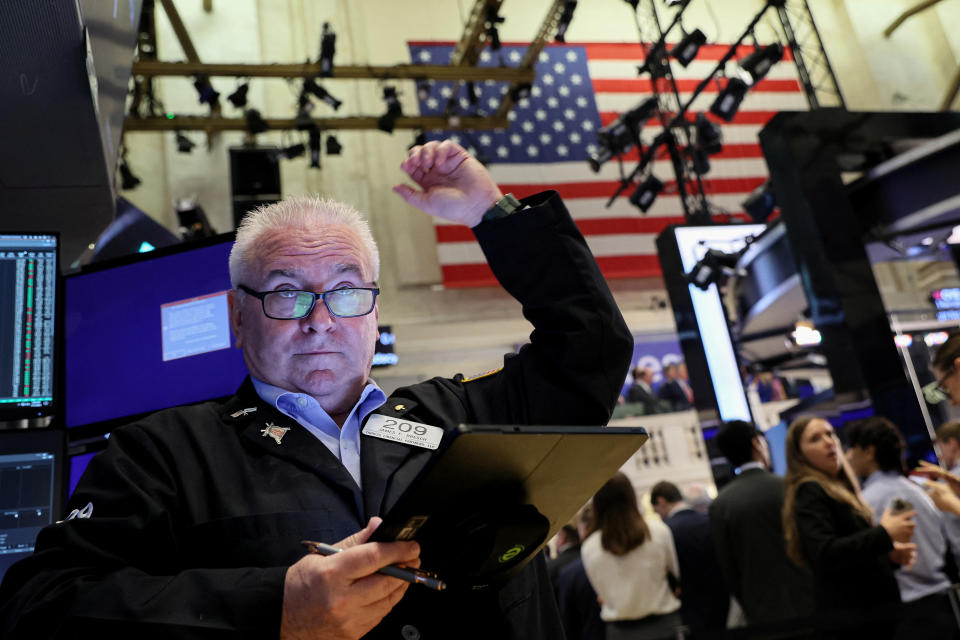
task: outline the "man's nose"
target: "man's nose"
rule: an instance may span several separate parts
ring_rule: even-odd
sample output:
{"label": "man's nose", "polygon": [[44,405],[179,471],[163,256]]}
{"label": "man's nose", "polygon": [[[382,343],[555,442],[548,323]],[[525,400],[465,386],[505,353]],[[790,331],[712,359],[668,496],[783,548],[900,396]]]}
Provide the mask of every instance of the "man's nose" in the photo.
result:
{"label": "man's nose", "polygon": [[325,304],[322,298],[318,298],[315,303],[313,308],[309,314],[300,320],[302,330],[305,332],[314,331],[327,331],[335,327],[336,317],[331,314]]}

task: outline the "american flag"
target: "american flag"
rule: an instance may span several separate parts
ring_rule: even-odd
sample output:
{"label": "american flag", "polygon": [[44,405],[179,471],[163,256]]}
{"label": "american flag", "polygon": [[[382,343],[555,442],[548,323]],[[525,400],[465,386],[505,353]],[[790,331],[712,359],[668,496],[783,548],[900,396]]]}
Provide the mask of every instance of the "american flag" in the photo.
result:
{"label": "american flag", "polygon": [[[661,275],[654,240],[665,226],[685,221],[668,158],[657,156],[652,172],[667,186],[645,214],[628,202],[629,189],[608,208],[604,205],[620,184],[618,161],[610,160],[595,174],[585,162],[597,143],[597,131],[653,94],[649,76],[637,77],[637,67],[644,61],[644,48],[638,44],[600,43],[550,44],[540,53],[530,97],[520,100],[509,114],[510,126],[505,130],[466,132],[427,132],[427,139],[452,138],[489,163],[487,167],[502,190],[520,198],[552,187],[558,190],[590,246],[606,278],[648,277]],[[766,77],[751,88],[731,124],[707,114],[708,118],[722,126],[723,152],[710,157],[711,170],[703,180],[709,202],[736,218],[744,217],[741,202],[768,177],[758,140],[758,131],[780,110],[804,110],[808,108],[789,50],[782,61],[774,65]],[[446,287],[495,286],[496,282],[470,229],[438,220],[435,227],[439,261]],[[418,102],[422,115],[441,115],[452,106],[459,114],[493,115],[507,89],[507,83],[486,81],[475,83],[472,98],[465,83],[454,94],[454,82],[435,82]],[[686,69],[673,61],[673,70],[683,104],[727,51],[730,45],[703,45],[696,58]],[[412,62],[426,64],[449,64],[454,42],[409,42]],[[527,45],[505,43],[498,52],[483,51],[480,66],[519,65]],[[690,107],[690,115],[707,111],[717,95],[720,82],[712,82]],[[643,127],[643,143],[649,143],[662,129],[655,117]],[[636,149],[623,155],[625,172],[633,170],[639,155]],[[742,58],[754,49],[743,46],[736,58]]]}

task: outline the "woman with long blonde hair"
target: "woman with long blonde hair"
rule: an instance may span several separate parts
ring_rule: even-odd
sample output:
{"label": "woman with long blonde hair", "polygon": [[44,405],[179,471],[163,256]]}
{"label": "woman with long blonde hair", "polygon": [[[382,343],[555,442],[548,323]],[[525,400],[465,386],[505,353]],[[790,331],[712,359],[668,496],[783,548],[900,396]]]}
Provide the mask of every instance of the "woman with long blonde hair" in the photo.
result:
{"label": "woman with long blonde hair", "polygon": [[873,525],[871,509],[861,497],[858,483],[842,453],[839,441],[831,425],[820,417],[800,417],[790,425],[786,439],[787,469],[783,521],[788,555],[799,565],[809,565],[814,575],[817,606],[820,613],[855,613],[847,619],[852,623],[865,618],[854,614],[871,608],[874,614],[882,605],[900,602],[899,590],[893,573],[894,564],[911,565],[916,546],[910,542],[914,527],[912,511],[895,514],[885,510],[879,524]]}

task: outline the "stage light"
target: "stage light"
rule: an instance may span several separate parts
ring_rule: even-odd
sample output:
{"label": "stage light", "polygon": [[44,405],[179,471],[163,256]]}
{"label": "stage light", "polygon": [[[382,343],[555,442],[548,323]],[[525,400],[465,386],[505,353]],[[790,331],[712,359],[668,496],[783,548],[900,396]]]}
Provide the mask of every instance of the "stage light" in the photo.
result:
{"label": "stage light", "polygon": [[196,144],[181,132],[177,131],[175,134],[178,152],[183,153],[191,153]]}
{"label": "stage light", "polygon": [[652,174],[642,181],[638,186],[629,199],[630,202],[644,212],[648,211],[659,194],[663,190],[664,184]]}
{"label": "stage light", "polygon": [[485,21],[486,34],[489,39],[489,45],[492,52],[497,52],[502,48],[497,25],[503,23],[505,19],[498,15],[497,7],[490,7],[487,11]]}
{"label": "stage light", "polygon": [[387,111],[378,119],[377,124],[379,129],[391,134],[395,127],[396,119],[402,115],[402,111],[397,94],[396,88],[391,86],[387,86],[383,88],[383,98],[387,105]]}
{"label": "stage light", "polygon": [[748,85],[754,84],[763,78],[774,64],[782,59],[783,55],[783,47],[779,42],[757,49],[740,61],[741,77]]}
{"label": "stage light", "polygon": [[705,291],[709,289],[711,284],[715,284],[719,287],[723,287],[734,272],[735,267],[740,258],[741,252],[733,253],[728,253],[715,249],[708,249],[704,255],[685,276],[687,282]]}
{"label": "stage light", "polygon": [[726,86],[722,89],[710,108],[710,112],[714,114],[728,122],[732,121],[749,89],[749,85],[740,78],[734,77],[728,79]]}
{"label": "stage light", "polygon": [[291,159],[299,157],[305,153],[306,149],[305,145],[302,143],[295,143],[295,144],[285,147],[279,152],[278,156],[285,159]]}
{"label": "stage light", "polygon": [[896,346],[900,348],[909,348],[913,343],[913,339],[912,335],[908,334],[900,334],[894,336],[894,341]]}
{"label": "stage light", "polygon": [[686,67],[695,59],[700,47],[706,43],[706,36],[701,30],[697,29],[685,35],[675,47],[671,50],[669,55],[678,61],[681,66]]}
{"label": "stage light", "polygon": [[226,98],[235,108],[240,109],[244,108],[247,104],[247,95],[249,88],[249,83],[246,82],[237,87],[237,89]]}
{"label": "stage light", "polygon": [[822,341],[822,335],[811,323],[806,321],[796,323],[794,331],[789,335],[797,346],[806,347],[819,345]]}
{"label": "stage light", "polygon": [[335,54],[336,34],[331,28],[329,22],[324,22],[322,29],[320,55],[320,77],[331,77],[333,74],[333,58]]}
{"label": "stage light", "polygon": [[619,116],[615,121],[598,131],[597,136],[599,150],[591,154],[587,161],[593,172],[598,172],[603,164],[615,156],[630,150],[638,143],[642,126],[651,117],[655,114],[658,107],[658,101],[654,96],[645,100],[637,106]]}
{"label": "stage light", "polygon": [[722,151],[722,133],[720,129],[717,125],[706,118],[705,114],[699,113],[695,120],[695,145],[711,156]]}
{"label": "stage light", "polygon": [[432,87],[432,80],[422,78],[416,79],[416,87],[418,99],[419,101],[424,102],[428,100],[430,96]]}
{"label": "stage light", "polygon": [[577,0],[566,0],[563,7],[561,14],[558,20],[557,31],[555,37],[555,41],[562,43],[565,43],[565,34],[568,29],[577,5]]}
{"label": "stage light", "polygon": [[263,119],[259,111],[255,109],[247,109],[244,114],[246,123],[246,129],[252,136],[267,131],[269,127],[268,123]]}
{"label": "stage light", "polygon": [[326,151],[327,155],[340,155],[343,148],[337,139],[333,135],[329,135],[326,139]]}
{"label": "stage light", "polygon": [[753,191],[742,203],[742,207],[754,221],[760,223],[765,222],[776,207],[776,201],[771,189],[771,182],[767,180]]}
{"label": "stage light", "polygon": [[321,133],[319,127],[315,126],[309,131],[310,168],[321,169],[320,160],[320,147]]}
{"label": "stage light", "polygon": [[135,188],[142,182],[131,170],[128,163],[124,157],[121,157],[119,164],[119,170],[121,178],[121,190],[130,190]]}
{"label": "stage light", "polygon": [[305,78],[303,85],[303,91],[316,97],[330,106],[336,111],[340,108],[342,102],[336,98],[319,85],[312,78]]}
{"label": "stage light", "polygon": [[198,93],[198,99],[201,104],[207,104],[212,107],[217,103],[220,94],[212,86],[209,80],[204,77],[202,78],[198,77],[193,84]]}

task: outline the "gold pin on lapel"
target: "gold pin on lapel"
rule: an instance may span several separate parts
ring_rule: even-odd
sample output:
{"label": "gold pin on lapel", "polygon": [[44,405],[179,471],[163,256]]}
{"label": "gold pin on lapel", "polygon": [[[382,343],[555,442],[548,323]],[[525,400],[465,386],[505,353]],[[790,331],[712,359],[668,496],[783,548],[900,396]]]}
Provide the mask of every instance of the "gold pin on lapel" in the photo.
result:
{"label": "gold pin on lapel", "polygon": [[403,404],[398,404],[394,406],[394,410],[397,411],[401,411],[405,409],[405,405]]}
{"label": "gold pin on lapel", "polygon": [[262,436],[273,438],[277,445],[281,444],[281,441],[284,436],[291,429],[287,427],[280,427],[272,423],[268,422],[265,428],[261,430]]}

